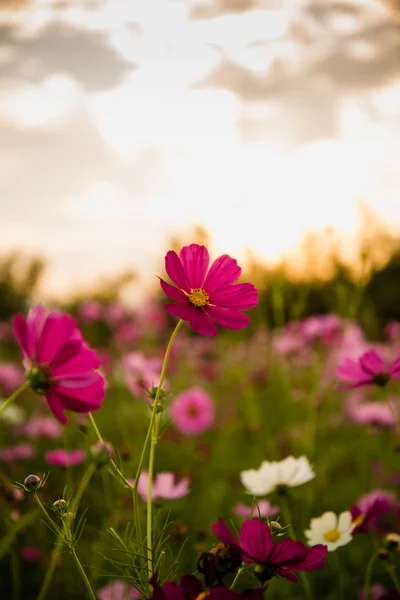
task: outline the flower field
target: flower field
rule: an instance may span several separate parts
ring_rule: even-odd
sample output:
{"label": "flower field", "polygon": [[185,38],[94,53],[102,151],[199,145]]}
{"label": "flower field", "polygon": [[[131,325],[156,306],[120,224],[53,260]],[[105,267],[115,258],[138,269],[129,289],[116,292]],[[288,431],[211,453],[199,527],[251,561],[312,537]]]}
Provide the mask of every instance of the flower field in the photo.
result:
{"label": "flower field", "polygon": [[333,313],[295,318],[272,328],[253,318],[259,303],[259,290],[242,275],[237,261],[226,255],[212,260],[205,246],[192,244],[166,254],[165,271],[159,273],[162,297],[150,299],[135,309],[116,301],[85,300],[68,312],[62,308],[38,304],[0,324],[0,598],[7,600],[81,599],[118,600],[141,597],[162,600],[306,599],[311,600],[400,599],[400,499],[399,495],[400,407],[400,322],[386,322],[378,340],[370,340],[357,320]]}

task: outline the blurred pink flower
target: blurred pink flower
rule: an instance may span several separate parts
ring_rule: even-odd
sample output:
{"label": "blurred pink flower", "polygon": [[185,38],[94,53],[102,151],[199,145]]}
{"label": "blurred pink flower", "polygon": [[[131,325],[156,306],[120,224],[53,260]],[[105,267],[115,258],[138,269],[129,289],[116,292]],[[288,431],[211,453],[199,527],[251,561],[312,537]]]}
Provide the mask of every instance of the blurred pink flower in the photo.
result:
{"label": "blurred pink flower", "polygon": [[79,316],[83,321],[87,323],[92,321],[96,321],[100,319],[102,314],[102,310],[103,310],[102,306],[99,301],[93,300],[86,300],[80,305],[79,310]]}
{"label": "blurred pink flower", "polygon": [[237,265],[237,261],[226,255],[222,256],[215,260],[209,269],[210,258],[208,251],[205,247],[197,244],[192,244],[182,248],[179,255],[174,251],[169,251],[165,258],[165,267],[168,275],[175,285],[174,287],[160,278],[160,284],[166,295],[177,302],[164,305],[164,307],[171,315],[187,321],[193,330],[205,336],[215,336],[218,332],[215,323],[229,329],[238,330],[247,326],[250,318],[241,311],[252,309],[258,302],[258,293],[255,287],[249,283],[243,283],[235,284],[241,273],[241,268]]}
{"label": "blurred pink flower", "polygon": [[134,341],[138,338],[138,331],[136,325],[131,321],[126,321],[117,325],[114,332],[114,338],[117,343],[121,344],[125,344],[130,343]]}
{"label": "blurred pink flower", "polygon": [[84,462],[85,456],[85,451],[78,449],[70,451],[66,451],[65,449],[54,449],[56,450],[49,451],[44,454],[44,459],[50,464],[54,466],[67,467],[71,467],[80,464]]}
{"label": "blurred pink flower", "polygon": [[130,392],[135,396],[143,399],[149,401],[147,390],[154,386],[158,386],[162,362],[159,358],[146,358],[144,354],[140,352],[132,352],[124,356],[122,360],[122,365],[124,372],[124,380]]}
{"label": "blurred pink flower", "polygon": [[385,333],[388,339],[393,342],[396,341],[400,341],[400,322],[392,320],[393,321],[389,321],[385,328]]}
{"label": "blurred pink flower", "polygon": [[360,532],[367,533],[372,529],[379,529],[379,520],[381,516],[389,512],[399,505],[393,493],[376,489],[362,496],[357,500],[356,504],[351,506],[350,510],[354,526],[353,533]]}
{"label": "blurred pink flower", "polygon": [[[393,427],[395,424],[391,408],[388,402],[379,402],[367,401],[363,399],[363,396],[356,392],[353,392],[346,401],[346,411],[350,418],[356,422],[362,424],[366,424],[375,425],[379,427],[388,428]],[[393,407],[397,404],[394,398],[391,400]]]}
{"label": "blurred pink flower", "polygon": [[100,407],[104,397],[105,384],[104,379],[96,370],[101,364],[95,352],[86,345],[72,318],[68,315],[57,312],[48,312],[43,306],[39,305],[29,311],[27,319],[20,313],[15,318],[14,325],[15,333],[22,350],[28,379],[32,387],[36,392],[45,396],[50,409],[58,420],[64,424],[68,421],[64,411],[68,410],[84,413],[92,412]]}
{"label": "blurred pink flower", "polygon": [[261,518],[272,517],[278,514],[279,510],[279,506],[274,506],[267,500],[260,500],[253,508],[246,505],[242,503],[237,503],[234,508],[234,512],[237,516],[245,518],[259,518],[261,515]]}
{"label": "blurred pink flower", "polygon": [[337,341],[340,335],[342,324],[341,318],[333,314],[328,314],[326,315],[316,315],[303,320],[300,325],[302,335],[304,340],[308,342],[319,340],[326,344],[332,345]]}
{"label": "blurred pink flower", "polygon": [[214,404],[210,396],[203,390],[197,386],[180,393],[172,402],[170,406],[170,412],[172,420],[176,428],[182,433],[190,435],[199,434],[209,429],[214,424]]}
{"label": "blurred pink flower", "polygon": [[370,588],[370,593],[368,599],[366,597],[364,588],[360,589],[359,593],[358,594],[358,600],[380,600],[381,596],[385,594],[386,590],[383,585],[379,584],[375,584]]}
{"label": "blurred pink flower", "polygon": [[366,385],[377,385],[381,387],[386,385],[390,379],[400,379],[400,357],[387,367],[379,354],[374,349],[363,354],[357,361],[347,358],[343,362],[336,370],[336,374],[339,379],[350,382],[350,384],[346,385],[344,389],[352,389]]}
{"label": "blurred pink flower", "polygon": [[19,435],[25,436],[31,439],[44,438],[55,439],[61,437],[63,433],[62,428],[59,423],[50,417],[33,417],[24,424],[15,428],[16,433]]}
{"label": "blurred pink flower", "polygon": [[40,549],[36,547],[26,546],[22,548],[21,549],[20,554],[23,559],[29,562],[37,562],[41,559],[42,555],[42,553]]}
{"label": "blurred pink flower", "polygon": [[24,375],[22,370],[15,364],[11,362],[2,362],[0,365],[0,390],[6,397],[10,394],[23,384],[24,380]]}
{"label": "blurred pink flower", "polygon": [[[159,499],[177,499],[186,496],[189,492],[189,478],[182,478],[179,482],[175,483],[175,475],[171,472],[161,472],[153,479],[152,492],[152,501]],[[147,501],[148,495],[148,482],[149,478],[147,472],[142,472],[139,480],[138,489],[138,493],[144,501]],[[133,485],[135,481],[132,480],[129,482]]]}
{"label": "blurred pink flower", "polygon": [[134,587],[129,585],[125,582],[121,580],[117,580],[108,584],[97,591],[98,600],[128,600],[131,598],[142,598],[142,594]]}
{"label": "blurred pink flower", "polygon": [[31,444],[27,443],[23,443],[10,447],[0,448],[0,460],[9,463],[22,460],[28,460],[35,456],[35,449]]}

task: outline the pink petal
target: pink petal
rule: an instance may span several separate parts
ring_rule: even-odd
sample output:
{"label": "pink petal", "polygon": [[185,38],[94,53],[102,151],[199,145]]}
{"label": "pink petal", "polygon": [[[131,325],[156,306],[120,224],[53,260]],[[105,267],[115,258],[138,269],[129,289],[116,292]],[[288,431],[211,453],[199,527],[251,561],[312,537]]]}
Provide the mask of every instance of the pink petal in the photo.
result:
{"label": "pink petal", "polygon": [[391,365],[389,371],[391,378],[396,379],[400,379],[400,357],[394,361]]}
{"label": "pink petal", "polygon": [[39,340],[37,344],[37,358],[40,363],[49,362],[54,358],[61,348],[71,337],[76,327],[74,322],[69,315],[60,315],[56,313],[51,313],[47,318],[45,323]]}
{"label": "pink petal", "polygon": [[180,301],[184,300],[187,296],[181,290],[169,284],[163,280],[164,279],[159,278],[160,282],[160,284],[165,294],[172,299]]}
{"label": "pink petal", "polygon": [[261,563],[267,561],[271,550],[273,546],[272,536],[268,524],[255,518],[254,520],[248,520],[243,522],[239,535],[240,543],[242,550],[250,557]]}
{"label": "pink petal", "polygon": [[224,287],[233,284],[239,277],[241,273],[241,268],[237,265],[237,261],[227,255],[223,255],[215,260],[210,269],[204,282],[203,286],[206,291],[210,295],[218,291]]}
{"label": "pink petal", "polygon": [[209,254],[206,248],[197,244],[191,244],[191,245],[183,247],[180,252],[180,259],[187,276],[191,288],[202,288],[206,275],[210,260]]}
{"label": "pink petal", "polygon": [[95,373],[96,377],[95,382],[88,386],[82,387],[64,387],[60,384],[55,386],[55,390],[59,396],[63,401],[67,398],[71,398],[76,399],[88,405],[88,407],[98,406],[103,400],[105,392],[105,387],[104,380],[99,373]]}
{"label": "pink petal", "polygon": [[27,321],[28,331],[27,337],[28,345],[29,352],[31,357],[37,357],[37,349],[38,343],[44,327],[46,321],[48,317],[48,313],[44,306],[38,305],[33,308],[29,310],[28,315]]}
{"label": "pink petal", "polygon": [[188,292],[190,291],[190,286],[187,275],[183,268],[182,264],[178,256],[175,251],[168,251],[168,252],[165,258],[165,265],[166,271],[171,280],[180,288]]}
{"label": "pink petal", "polygon": [[351,359],[346,358],[340,366],[336,370],[336,375],[341,379],[347,381],[353,381],[357,382],[366,379],[366,374],[360,366],[359,363]]}
{"label": "pink petal", "polygon": [[60,387],[71,389],[82,388],[86,388],[94,383],[98,380],[99,374],[93,370],[88,372],[79,373],[71,375],[64,375],[52,377],[52,382],[56,384]]}
{"label": "pink petal", "polygon": [[276,574],[288,580],[293,583],[297,583],[298,581],[298,577],[287,568],[285,567],[280,567],[276,569]]}
{"label": "pink petal", "polygon": [[57,420],[63,424],[65,424],[69,421],[64,412],[64,408],[62,403],[56,392],[52,391],[48,391],[46,394],[46,398],[48,405],[50,409],[53,413]]}
{"label": "pink petal", "polygon": [[62,366],[66,362],[74,358],[79,353],[83,343],[79,340],[70,340],[63,345],[50,363],[50,367],[52,372],[53,373],[56,368]]}
{"label": "pink petal", "polygon": [[25,318],[22,314],[17,314],[14,320],[14,331],[18,342],[26,358],[27,357],[32,358],[29,351],[27,337],[27,326]]}
{"label": "pink petal", "polygon": [[271,553],[269,558],[272,564],[276,565],[289,566],[294,569],[296,568],[296,564],[303,562],[308,552],[308,548],[300,541],[295,542],[289,538],[285,538],[276,544]]}
{"label": "pink petal", "polygon": [[192,306],[186,298],[184,301],[164,305],[164,309],[170,314],[184,320],[189,321],[193,318],[196,309],[193,305]]}
{"label": "pink petal", "polygon": [[207,306],[206,311],[218,325],[227,328],[234,330],[238,330],[243,328],[247,326],[250,320],[248,316],[238,311],[225,308],[219,308],[211,306]]}
{"label": "pink petal", "polygon": [[[55,360],[51,364],[53,377],[67,376],[71,374],[76,374],[98,368],[100,365],[100,361],[95,352],[89,348],[82,346],[82,343],[78,341],[72,341],[65,345],[63,354],[58,353]],[[72,344],[78,344],[78,349],[70,359],[62,361],[62,358],[67,358],[67,348],[72,349]]]}
{"label": "pink petal", "polygon": [[258,302],[258,291],[251,283],[240,283],[233,285],[224,287],[219,292],[215,293],[215,292],[210,295],[210,303],[219,307],[227,307],[239,310],[247,310],[253,308]]}
{"label": "pink petal", "polygon": [[225,545],[240,548],[240,547],[234,536],[220,516],[216,524],[211,524],[211,528],[213,532]]}
{"label": "pink petal", "polygon": [[194,310],[193,317],[189,321],[191,328],[196,332],[208,337],[212,337],[218,335],[218,329],[212,321],[205,310],[195,308]]}
{"label": "pink petal", "polygon": [[385,365],[382,359],[376,351],[372,350],[367,352],[361,356],[359,360],[362,368],[366,373],[373,376],[379,374],[383,373],[385,370]]}

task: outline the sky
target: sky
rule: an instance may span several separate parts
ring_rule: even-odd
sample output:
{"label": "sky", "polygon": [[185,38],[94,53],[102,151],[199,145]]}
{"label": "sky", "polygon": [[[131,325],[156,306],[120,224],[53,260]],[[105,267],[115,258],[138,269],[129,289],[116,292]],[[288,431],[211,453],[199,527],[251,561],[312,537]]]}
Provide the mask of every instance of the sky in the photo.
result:
{"label": "sky", "polygon": [[153,282],[173,234],[189,242],[194,225],[202,225],[211,235],[213,254],[228,253],[243,260],[247,248],[266,261],[276,261],[297,247],[305,233],[331,227],[350,240],[360,223],[359,202],[364,201],[393,230],[400,228],[400,62],[400,27],[379,1],[283,0],[99,0],[62,1],[36,0],[17,9],[0,11],[0,253],[16,248],[45,257],[49,261],[42,287],[46,293],[60,295],[85,287],[112,273],[133,268],[145,282]]}

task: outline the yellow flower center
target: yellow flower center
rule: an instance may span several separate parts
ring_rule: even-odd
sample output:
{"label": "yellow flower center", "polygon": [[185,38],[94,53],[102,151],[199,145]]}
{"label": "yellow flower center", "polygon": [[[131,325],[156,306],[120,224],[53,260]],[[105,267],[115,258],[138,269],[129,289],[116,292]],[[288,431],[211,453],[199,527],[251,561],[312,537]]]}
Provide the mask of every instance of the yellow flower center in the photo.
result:
{"label": "yellow flower center", "polygon": [[365,520],[365,514],[362,513],[356,517],[353,521],[352,523],[353,523],[354,528],[363,525],[363,524]]}
{"label": "yellow flower center", "polygon": [[329,530],[324,533],[324,540],[327,542],[336,542],[341,536],[341,532],[336,528]]}
{"label": "yellow flower center", "polygon": [[189,302],[196,307],[203,307],[209,304],[209,297],[208,295],[203,289],[199,288],[193,288],[190,292],[188,296]]}
{"label": "yellow flower center", "polygon": [[195,600],[204,600],[209,594],[209,592],[203,592],[201,593],[197,596]]}

